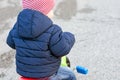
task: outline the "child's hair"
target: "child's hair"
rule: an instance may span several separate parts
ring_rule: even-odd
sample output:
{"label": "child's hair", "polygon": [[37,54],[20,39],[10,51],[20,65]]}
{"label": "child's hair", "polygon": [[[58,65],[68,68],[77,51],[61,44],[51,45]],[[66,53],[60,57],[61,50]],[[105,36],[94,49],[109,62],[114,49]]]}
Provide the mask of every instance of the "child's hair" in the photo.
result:
{"label": "child's hair", "polygon": [[53,8],[55,3],[54,0],[22,0],[22,3],[23,9],[30,9],[38,11],[44,14],[45,15],[47,15]]}

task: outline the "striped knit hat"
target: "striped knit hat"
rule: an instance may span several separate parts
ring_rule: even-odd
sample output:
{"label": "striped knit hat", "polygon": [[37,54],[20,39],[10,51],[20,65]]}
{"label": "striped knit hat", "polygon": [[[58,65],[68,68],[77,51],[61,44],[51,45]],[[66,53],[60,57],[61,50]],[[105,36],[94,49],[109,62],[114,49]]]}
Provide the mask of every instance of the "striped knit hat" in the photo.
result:
{"label": "striped knit hat", "polygon": [[54,0],[22,0],[22,3],[23,9],[30,9],[39,11],[46,15],[53,9],[54,5]]}

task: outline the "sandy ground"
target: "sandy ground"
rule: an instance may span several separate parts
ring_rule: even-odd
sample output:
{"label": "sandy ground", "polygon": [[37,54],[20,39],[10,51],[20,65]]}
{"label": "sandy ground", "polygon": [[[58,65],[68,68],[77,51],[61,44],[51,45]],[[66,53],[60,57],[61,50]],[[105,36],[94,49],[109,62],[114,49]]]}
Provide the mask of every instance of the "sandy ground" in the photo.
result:
{"label": "sandy ground", "polygon": [[[69,31],[75,34],[76,40],[76,42],[73,48],[68,56],[69,56],[71,62],[72,68],[73,68],[78,65],[84,66],[88,68],[90,72],[86,75],[79,74],[75,71],[76,77],[77,75],[77,80],[120,80],[120,14],[120,1],[118,0],[57,0],[56,4],[57,2],[55,9],[54,7],[55,13],[54,22],[60,25],[63,29],[63,31]],[[0,80],[17,80],[18,76],[15,70],[15,62],[14,57],[15,51],[8,47],[5,42],[6,41],[6,37],[9,31],[12,27],[13,26],[16,19],[16,17],[21,9],[20,0],[0,0]]]}

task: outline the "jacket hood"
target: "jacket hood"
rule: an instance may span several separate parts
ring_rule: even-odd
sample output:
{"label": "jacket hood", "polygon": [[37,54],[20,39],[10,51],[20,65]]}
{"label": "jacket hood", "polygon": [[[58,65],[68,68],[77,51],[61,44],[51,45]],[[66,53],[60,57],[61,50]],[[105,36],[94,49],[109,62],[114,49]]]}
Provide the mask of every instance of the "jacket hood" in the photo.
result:
{"label": "jacket hood", "polygon": [[48,17],[41,13],[37,11],[28,9],[24,9],[23,12],[22,10],[18,16],[17,22],[18,26],[18,33],[20,37],[29,38],[34,38],[40,35],[49,28],[52,24],[52,22]]}

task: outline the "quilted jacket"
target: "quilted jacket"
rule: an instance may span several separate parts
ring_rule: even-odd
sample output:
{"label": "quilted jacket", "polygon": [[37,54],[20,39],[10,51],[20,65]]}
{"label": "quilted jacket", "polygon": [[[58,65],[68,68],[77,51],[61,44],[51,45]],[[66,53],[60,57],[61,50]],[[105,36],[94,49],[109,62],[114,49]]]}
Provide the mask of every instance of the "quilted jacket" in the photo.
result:
{"label": "quilted jacket", "polygon": [[21,76],[28,77],[37,78],[48,77],[56,73],[60,65],[61,59],[62,56],[67,55],[70,51],[75,41],[74,35],[69,32],[63,32],[59,26],[55,24],[53,24],[52,20],[43,14],[37,11],[28,9],[23,9],[19,14],[16,22],[14,26],[10,31],[7,38],[7,44],[12,48],[16,50],[16,67],[17,73],[21,75]]}

